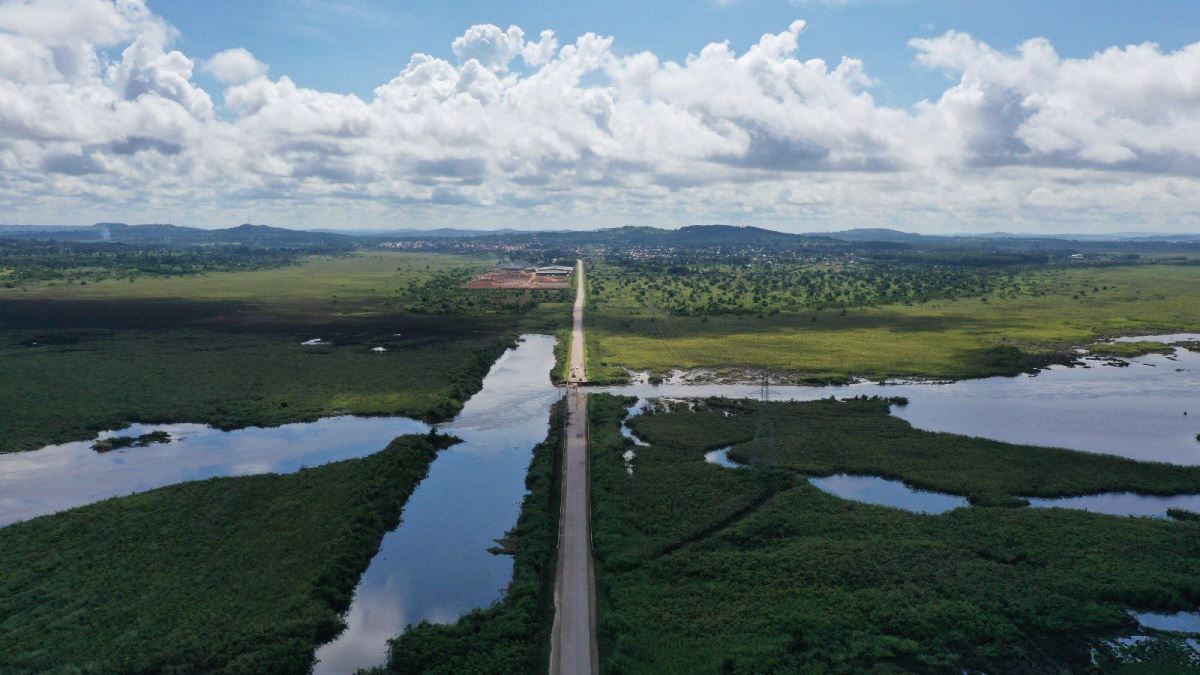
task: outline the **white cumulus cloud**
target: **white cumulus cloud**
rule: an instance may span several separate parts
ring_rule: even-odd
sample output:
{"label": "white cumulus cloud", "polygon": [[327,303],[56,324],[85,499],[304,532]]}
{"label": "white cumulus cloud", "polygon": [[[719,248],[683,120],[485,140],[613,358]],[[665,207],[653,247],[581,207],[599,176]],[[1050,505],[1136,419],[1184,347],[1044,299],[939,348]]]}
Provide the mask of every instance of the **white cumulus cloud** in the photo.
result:
{"label": "white cumulus cloud", "polygon": [[207,60],[204,65],[204,70],[212,74],[215,79],[224,84],[239,84],[267,74],[268,66],[257,60],[251,52],[243,48],[232,48],[217,53]]}
{"label": "white cumulus cloud", "polygon": [[[244,48],[225,50],[202,62],[176,48],[179,33],[138,0],[11,0],[0,5],[0,202],[12,220],[76,222],[112,217],[219,225],[251,218],[291,225],[481,224],[553,227],[720,219],[779,227],[894,226],[932,230],[1195,228],[1200,199],[1200,43],[1169,52],[1151,43],[1109,49],[1084,58],[1063,58],[1046,39],[1032,39],[1007,52],[958,32],[911,41],[917,63],[947,74],[948,86],[938,97],[905,109],[876,102],[868,65],[850,55],[831,63],[805,55],[805,23],[796,21],[740,52],[723,42],[701,45],[682,61],[616,49],[612,37],[588,33],[566,41],[547,29],[530,41],[520,26],[472,25],[449,45],[450,59],[419,53],[367,98],[298,86],[289,76],[268,77],[268,68]],[[223,114],[193,78],[200,67],[222,84]]]}

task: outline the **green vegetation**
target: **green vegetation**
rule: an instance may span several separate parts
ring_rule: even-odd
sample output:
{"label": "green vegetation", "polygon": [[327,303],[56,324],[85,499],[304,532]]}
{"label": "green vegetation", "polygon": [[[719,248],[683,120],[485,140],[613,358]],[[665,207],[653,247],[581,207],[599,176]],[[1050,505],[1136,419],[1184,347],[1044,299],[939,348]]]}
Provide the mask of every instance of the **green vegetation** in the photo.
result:
{"label": "green vegetation", "polygon": [[[264,322],[284,318],[299,320],[407,312],[426,314],[512,315],[531,325],[562,320],[555,316],[569,309],[570,294],[566,291],[470,291],[461,287],[476,273],[490,268],[496,260],[477,256],[381,251],[364,251],[351,254],[309,256],[297,259],[297,264],[261,269],[219,271],[211,273],[171,276],[138,276],[131,280],[101,280],[85,285],[45,283],[10,289],[0,288],[0,301],[17,300],[133,302],[138,301],[183,301],[241,303],[241,311],[253,309],[265,312]],[[294,255],[286,250],[278,255]]]}
{"label": "green vegetation", "polygon": [[152,444],[169,443],[172,437],[165,431],[157,430],[137,436],[116,436],[99,440],[92,445],[92,449],[102,453],[132,447],[147,447]]}
{"label": "green vegetation", "polygon": [[1177,520],[1187,520],[1200,521],[1200,513],[1178,508],[1169,508],[1167,511],[1168,516]]}
{"label": "green vegetation", "polygon": [[490,263],[485,259],[469,256],[371,251],[345,255],[304,256],[296,265],[184,276],[139,276],[132,280],[111,280],[80,286],[45,283],[18,289],[0,289],[0,299],[21,298],[122,301],[160,299],[269,303],[272,315],[287,311],[328,314],[339,313],[338,304],[351,304],[346,310],[382,309],[400,300],[400,292],[415,282],[419,284],[433,279],[442,271],[456,269],[486,269]]}
{"label": "green vegetation", "polygon": [[785,261],[735,257],[732,261],[672,264],[671,260],[627,261],[619,266],[600,264],[594,272],[591,286],[598,304],[629,304],[630,299],[640,306],[656,307],[676,315],[711,316],[729,314],[755,315],[899,303],[919,303],[933,300],[963,298],[1035,296],[1044,293],[1041,277],[1026,274],[1027,268],[1008,266],[961,266],[843,262]]}
{"label": "green vegetation", "polygon": [[[987,295],[950,299],[917,299],[878,305],[849,305],[797,311],[770,299],[788,289],[750,286],[747,277],[743,291],[736,286],[715,297],[767,298],[756,314],[709,312],[710,300],[698,301],[706,313],[699,316],[673,315],[664,298],[679,294],[679,285],[697,283],[705,289],[699,272],[646,288],[641,296],[608,279],[611,268],[598,268],[592,285],[603,284],[605,289],[588,302],[588,372],[600,382],[623,378],[627,369],[663,372],[673,368],[712,369],[714,376],[740,376],[748,369],[770,368],[791,381],[840,381],[856,376],[875,378],[898,377],[963,378],[1010,374],[1075,357],[1069,348],[1110,336],[1196,330],[1200,327],[1200,306],[1195,301],[1195,289],[1200,283],[1200,267],[1193,265],[1147,265],[1037,270],[989,278]],[[827,269],[820,278],[835,283],[839,277]],[[880,282],[897,289],[896,280],[880,275]],[[837,297],[847,298],[844,288]]]}
{"label": "green vegetation", "polygon": [[218,272],[261,270],[293,264],[302,259],[303,251],[287,249],[228,247],[182,248],[177,247],[99,243],[70,243],[0,239],[0,288],[19,289],[29,286],[61,284],[86,286],[90,283],[131,280],[144,276],[159,277],[179,276]]}
{"label": "green vegetation", "polygon": [[113,499],[0,529],[0,672],[133,672],[304,673],[311,667],[315,648],[339,633],[356,584],[386,532],[398,525],[401,509],[440,449],[453,441],[445,436],[398,437],[384,451],[362,459],[334,463],[293,474],[210,479]]}
{"label": "green vegetation", "polygon": [[[1054,450],[1044,462],[1026,448],[916,431],[887,415],[885,402],[867,400],[773,405],[761,411],[753,404],[711,401],[693,413],[679,409],[632,420],[635,431],[652,445],[637,448],[631,476],[621,458],[628,445],[617,429],[630,401],[595,394],[591,399],[594,524],[602,669],[612,673],[669,672],[1067,672],[1091,670],[1091,648],[1105,638],[1137,630],[1126,609],[1178,611],[1200,602],[1200,523],[1114,517],[1069,510],[976,506],[932,517],[839,499],[810,486],[799,471],[882,471],[917,484],[975,495],[1052,494],[1133,486],[1162,493],[1197,487],[1195,469],[1134,463]],[[772,423],[781,469],[729,470],[703,461],[703,449],[739,441],[743,460],[754,456],[747,441],[766,420]],[[1151,656],[1160,664],[1184,665],[1182,652],[1163,649]],[[1100,649],[1101,668],[1114,668],[1120,653]]]}
{"label": "green vegetation", "polygon": [[[451,418],[477,389],[490,366],[516,334],[496,331],[485,337],[421,335],[393,337],[380,326],[369,337],[337,336],[326,333],[281,335],[198,330],[50,332],[58,344],[42,344],[46,336],[18,332],[0,338],[0,424],[4,429],[0,451],[30,450],[51,443],[90,438],[101,431],[134,423],[202,422],[224,429],[312,420],[332,414],[395,415],[441,419]],[[305,336],[339,340],[329,345],[302,346]],[[470,324],[461,321],[441,328],[452,332]],[[371,352],[373,346],[383,346],[387,352]]]}
{"label": "green vegetation", "polygon": [[753,439],[767,414],[776,439],[772,447],[781,469],[804,475],[867,474],[901,480],[917,488],[963,495],[975,502],[989,504],[1019,496],[1052,497],[1127,491],[1162,495],[1200,493],[1200,468],[1138,461],[1107,455],[1052,448],[1008,444],[991,440],[915,429],[907,422],[889,414],[888,400],[862,399],[777,403],[764,407],[756,402],[713,399],[696,412],[638,415],[629,424],[639,437],[653,444],[702,449],[731,446],[728,458],[748,465],[765,451]]}
{"label": "green vegetation", "polygon": [[[438,420],[453,416],[477,387],[493,361],[522,332],[554,332],[569,320],[569,304],[537,301],[474,303],[465,299],[475,292],[442,284],[446,274],[488,267],[482,258],[431,254],[378,252],[332,257],[310,257],[301,264],[270,269],[91,283],[86,286],[41,285],[0,291],[0,428],[5,429],[0,452],[33,449],[48,443],[91,438],[95,433],[132,423],[203,422],[222,428],[304,421],[335,414],[402,415]],[[413,311],[430,288],[462,297],[437,312]],[[300,344],[320,337],[321,344]]]}
{"label": "green vegetation", "polygon": [[422,622],[391,641],[388,667],[373,671],[377,673],[545,673],[549,659],[549,642],[553,621],[553,596],[558,528],[560,451],[564,410],[561,403],[552,410],[550,431],[547,440],[535,447],[526,480],[527,490],[517,524],[500,542],[501,548],[495,552],[515,556],[513,579],[503,599],[491,607],[473,611],[452,624],[440,625]]}
{"label": "green vegetation", "polygon": [[1139,341],[1135,342],[1108,342],[1094,343],[1087,348],[1093,355],[1129,358],[1155,353],[1162,354],[1171,354],[1175,350],[1172,346],[1157,342]]}

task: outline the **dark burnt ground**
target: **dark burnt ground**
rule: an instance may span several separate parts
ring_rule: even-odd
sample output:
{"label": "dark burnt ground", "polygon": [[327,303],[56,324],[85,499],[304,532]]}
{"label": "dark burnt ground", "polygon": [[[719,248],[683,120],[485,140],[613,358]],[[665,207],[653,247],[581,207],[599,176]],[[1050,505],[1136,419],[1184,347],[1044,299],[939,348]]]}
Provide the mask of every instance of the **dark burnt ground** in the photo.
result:
{"label": "dark burnt ground", "polygon": [[22,332],[21,342],[41,345],[72,344],[91,334],[125,330],[160,331],[196,329],[238,334],[288,335],[307,338],[318,337],[333,344],[353,344],[390,338],[449,340],[495,335],[515,330],[517,317],[508,315],[418,314],[343,305],[341,315],[301,305],[272,306],[267,304],[222,300],[207,301],[156,299],[118,300],[38,300],[0,301],[0,330]]}

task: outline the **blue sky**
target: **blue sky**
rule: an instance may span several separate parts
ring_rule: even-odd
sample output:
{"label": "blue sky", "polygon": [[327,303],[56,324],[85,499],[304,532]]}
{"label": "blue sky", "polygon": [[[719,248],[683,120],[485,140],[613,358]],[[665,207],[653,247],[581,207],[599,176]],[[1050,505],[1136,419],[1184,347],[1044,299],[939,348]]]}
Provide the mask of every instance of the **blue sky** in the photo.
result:
{"label": "blue sky", "polygon": [[9,223],[165,222],[216,228],[246,221],[309,228],[443,227],[548,229],[725,222],[800,232],[884,226],[922,232],[1200,232],[1200,1],[1122,1],[702,0],[659,2],[288,0],[0,0],[0,212]]}
{"label": "blue sky", "polygon": [[762,0],[659,2],[640,0],[610,0],[606,2],[439,0],[384,1],[380,0],[150,0],[150,6],[182,31],[181,48],[197,55],[210,55],[230,47],[245,47],[271,66],[273,76],[288,75],[300,85],[370,97],[375,87],[397,75],[414,51],[450,58],[450,42],[472,24],[519,25],[532,35],[549,28],[565,38],[591,32],[615,37],[615,51],[627,53],[649,50],[666,59],[681,60],[710,42],[729,41],[734,49],[742,52],[767,32],[777,32],[799,17],[809,24],[801,41],[800,56],[835,62],[846,54],[864,60],[868,73],[881,83],[873,92],[882,104],[904,106],[941,94],[946,77],[914,64],[909,38],[936,35],[951,29],[966,32],[998,48],[1010,49],[1029,38],[1048,37],[1061,55],[1082,57],[1111,46],[1155,41],[1168,51],[1200,39],[1200,3],[1195,0],[1153,0],[1146,2],[1111,0],[1013,0],[1002,2],[979,0],[851,0],[847,2]]}

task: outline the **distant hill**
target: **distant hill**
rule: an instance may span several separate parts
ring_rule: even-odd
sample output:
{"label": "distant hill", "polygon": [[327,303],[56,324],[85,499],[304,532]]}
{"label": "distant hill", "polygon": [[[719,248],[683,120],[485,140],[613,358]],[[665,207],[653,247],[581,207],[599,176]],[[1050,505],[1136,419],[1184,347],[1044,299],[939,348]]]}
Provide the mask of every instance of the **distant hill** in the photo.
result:
{"label": "distant hill", "polygon": [[786,246],[791,248],[808,246],[835,245],[839,242],[821,235],[785,233],[756,227],[724,225],[694,225],[671,229],[643,226],[626,226],[585,231],[524,232],[507,235],[486,235],[492,238],[523,242],[538,242],[550,245],[574,246],[579,245],[619,245],[641,247],[707,248],[729,246],[733,247]]}
{"label": "distant hill", "polygon": [[884,228],[859,228],[855,229],[821,233],[825,236],[847,242],[883,242],[906,243],[916,243],[930,239],[941,238]]}
{"label": "distant hill", "polygon": [[1116,242],[1139,241],[1185,242],[1200,241],[1200,234],[1184,233],[1180,234],[1123,232],[1095,234],[1083,233],[1056,233],[1046,234],[995,232],[987,233],[950,235],[959,238],[1008,239],[1037,240],[1056,240],[1086,242]]}
{"label": "distant hill", "polygon": [[375,238],[464,238],[523,234],[531,231],[506,228],[491,230],[477,230],[457,228],[437,228],[433,229],[399,228],[400,229],[380,230],[354,229],[346,230],[317,229],[310,231],[333,234],[343,234],[362,237]]}
{"label": "distant hill", "polygon": [[925,235],[884,228],[861,228],[819,233],[786,233],[759,227],[719,224],[686,226],[676,229],[641,226],[625,226],[593,230],[524,231],[515,229],[475,230],[456,228],[334,231],[330,230],[297,230],[263,225],[245,224],[223,229],[206,229],[165,224],[98,223],[90,226],[46,226],[0,225],[0,237],[78,242],[111,242],[145,245],[239,245],[272,248],[348,248],[396,239],[465,239],[496,240],[564,246],[592,245],[695,248],[731,247],[844,248],[865,252],[912,249],[1006,249],[1067,250],[1075,248],[1094,249],[1099,246],[1173,243],[1200,244],[1200,234],[1150,234],[1124,233],[1093,235],[1039,234],[998,232],[952,235]]}
{"label": "distant hill", "polygon": [[262,225],[243,224],[235,227],[212,230],[164,224],[149,224],[131,225],[120,223],[98,223],[91,226],[26,227],[22,226],[2,226],[0,236],[10,238],[84,242],[107,242],[146,245],[186,246],[197,245],[237,245],[270,248],[348,248],[357,244],[356,240],[352,235],[293,230]]}

